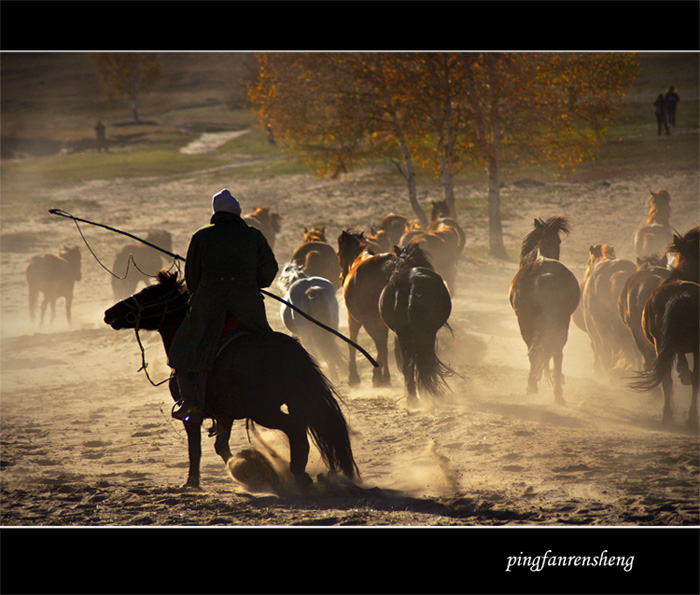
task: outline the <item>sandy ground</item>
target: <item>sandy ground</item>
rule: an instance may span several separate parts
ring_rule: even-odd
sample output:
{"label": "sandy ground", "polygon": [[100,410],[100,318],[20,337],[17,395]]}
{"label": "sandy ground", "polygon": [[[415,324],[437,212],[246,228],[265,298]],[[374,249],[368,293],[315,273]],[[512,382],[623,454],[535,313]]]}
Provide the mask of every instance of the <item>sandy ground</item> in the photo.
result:
{"label": "sandy ground", "polygon": [[[459,375],[450,379],[451,393],[441,402],[420,410],[407,410],[401,379],[392,359],[392,388],[372,388],[369,364],[359,355],[362,385],[350,388],[345,377],[338,381],[363,482],[353,486],[320,483],[308,498],[253,491],[232,479],[213,449],[213,439],[203,436],[202,492],[182,491],[188,461],[184,429],[168,415],[172,403],[166,386],[152,387],[141,371],[141,354],[132,331],[114,331],[102,322],[103,311],[113,304],[109,275],[90,254],[72,222],[48,214],[51,207],[141,235],[150,227],[166,227],[173,235],[175,252],[185,255],[190,233],[208,222],[211,195],[227,185],[248,211],[266,204],[286,217],[274,250],[281,265],[300,241],[304,225],[323,224],[333,243],[343,227],[367,227],[391,211],[410,214],[402,188],[381,187],[370,171],[329,182],[303,177],[237,179],[234,161],[229,169],[164,179],[95,181],[43,196],[2,196],[2,500],[0,524],[7,526],[196,525],[296,526],[305,525],[354,526],[519,525],[550,526],[685,526],[699,523],[698,436],[683,432],[690,389],[676,385],[676,431],[661,428],[661,402],[594,375],[588,337],[572,325],[564,358],[566,406],[555,405],[550,386],[543,382],[539,395],[525,395],[528,357],[506,295],[517,264],[470,258],[461,260],[451,323],[455,336],[441,335],[441,352]],[[563,241],[561,260],[581,279],[590,243],[614,243],[618,257],[633,258],[632,237],[645,216],[649,188],[668,188],[673,198],[673,221],[681,232],[698,223],[698,172],[651,179],[614,179],[602,184],[550,184],[547,201],[523,203],[520,216],[505,220],[506,237],[516,243],[531,229],[533,216],[568,215],[574,232]],[[81,245],[83,279],[76,285],[72,326],[67,325],[60,301],[55,320],[40,328],[29,323],[24,268],[31,254],[58,250],[62,244]],[[108,267],[125,238],[84,224],[81,228],[96,256]],[[158,382],[169,374],[158,335],[141,334],[151,377]],[[234,453],[258,444],[238,421],[231,440]],[[484,221],[464,221],[469,244],[485,244]],[[279,435],[260,427],[261,438],[286,459],[286,444]],[[283,331],[277,303],[267,299],[268,316],[274,328]],[[325,471],[313,451],[308,471],[316,478]],[[373,353],[375,349],[363,331],[359,341]],[[517,186],[506,186],[503,196],[519,196]],[[348,328],[341,302],[341,330]]]}

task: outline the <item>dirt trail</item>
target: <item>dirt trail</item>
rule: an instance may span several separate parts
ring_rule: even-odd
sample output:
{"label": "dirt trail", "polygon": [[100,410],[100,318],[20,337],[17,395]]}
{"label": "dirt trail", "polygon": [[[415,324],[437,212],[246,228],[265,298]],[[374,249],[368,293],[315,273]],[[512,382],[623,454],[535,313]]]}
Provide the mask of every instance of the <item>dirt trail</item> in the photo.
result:
{"label": "dirt trail", "polygon": [[[300,176],[247,181],[224,172],[165,179],[97,181],[36,198],[22,210],[16,208],[25,197],[3,197],[2,244],[2,503],[0,522],[4,525],[564,525],[698,525],[699,515],[698,437],[680,431],[689,402],[686,386],[676,389],[677,432],[660,426],[661,403],[594,376],[588,338],[572,325],[564,359],[566,406],[557,406],[545,382],[538,395],[525,395],[528,358],[506,295],[516,264],[469,258],[461,260],[451,323],[455,334],[441,334],[441,352],[458,373],[444,402],[418,410],[407,410],[399,375],[392,359],[393,387],[373,389],[368,364],[359,358],[363,384],[351,389],[344,378],[339,382],[363,483],[354,486],[319,481],[313,496],[306,499],[251,492],[228,476],[209,438],[203,438],[203,493],[181,492],[187,466],[184,430],[169,417],[171,402],[166,386],[153,388],[140,371],[141,356],[132,331],[116,332],[102,323],[102,314],[112,303],[109,274],[90,255],[72,223],[47,214],[54,207],[140,235],[150,227],[164,227],[173,233],[175,253],[185,254],[190,233],[208,221],[210,196],[227,185],[248,211],[266,204],[286,217],[275,248],[279,263],[286,262],[301,238],[304,225],[323,224],[333,241],[344,227],[367,227],[391,211],[409,214],[397,190],[376,184],[371,172],[349,175],[337,181],[320,181]],[[633,232],[645,217],[648,188],[668,187],[673,199],[673,221],[680,231],[698,223],[698,175],[673,174],[663,179],[614,180],[607,184],[549,184],[543,202],[525,204],[519,217],[505,220],[506,239],[517,244],[537,217],[561,214],[571,217],[574,231],[562,244],[562,260],[580,279],[590,243],[614,243],[619,257],[632,258]],[[67,326],[60,301],[55,321],[40,328],[28,324],[24,268],[29,255],[58,249],[63,244],[80,244],[83,250],[83,278],[76,286],[72,326]],[[82,225],[89,244],[106,267],[125,238]],[[158,336],[142,334],[150,376],[158,381],[169,375]],[[484,221],[466,221],[468,243],[485,245]],[[243,423],[234,425],[232,451],[250,447]],[[287,447],[277,434],[261,429],[263,439],[285,459]],[[277,302],[266,300],[272,326],[283,331]],[[316,456],[308,468],[314,477],[324,472]],[[361,344],[373,353],[368,336],[361,332]],[[514,186],[504,188],[504,194],[518,194]],[[344,313],[340,330],[347,331]]]}

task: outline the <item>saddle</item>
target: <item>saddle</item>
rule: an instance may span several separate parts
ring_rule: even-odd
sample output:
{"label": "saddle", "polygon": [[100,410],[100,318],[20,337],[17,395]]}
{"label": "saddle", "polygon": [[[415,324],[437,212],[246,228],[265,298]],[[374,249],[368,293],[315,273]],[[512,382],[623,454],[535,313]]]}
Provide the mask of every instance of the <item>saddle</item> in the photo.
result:
{"label": "saddle", "polygon": [[241,336],[249,333],[250,331],[243,325],[239,319],[235,317],[231,317],[226,322],[223,327],[216,356],[217,358],[228,345]]}

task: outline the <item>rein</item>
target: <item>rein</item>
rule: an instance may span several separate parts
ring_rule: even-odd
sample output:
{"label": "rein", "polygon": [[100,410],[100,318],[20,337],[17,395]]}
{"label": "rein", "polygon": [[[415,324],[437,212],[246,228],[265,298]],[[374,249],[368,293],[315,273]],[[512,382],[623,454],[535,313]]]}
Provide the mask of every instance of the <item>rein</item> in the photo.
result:
{"label": "rein", "polygon": [[163,305],[165,305],[165,307],[156,328],[159,328],[165,319],[168,313],[188,308],[187,304],[171,309],[168,308],[168,304],[174,300],[169,299],[173,293],[179,294],[178,290],[173,290],[160,301],[155,303],[144,306],[132,295],[123,302],[128,305],[129,300],[133,300],[137,306],[125,316],[127,321],[134,324],[134,329],[137,342],[141,352],[142,367],[136,372],[143,371],[150,384],[155,387],[159,386],[170,380],[170,377],[156,383],[151,378],[147,370],[148,364],[146,361],[145,350],[141,341],[139,332],[141,321],[144,317],[142,315],[145,310]]}

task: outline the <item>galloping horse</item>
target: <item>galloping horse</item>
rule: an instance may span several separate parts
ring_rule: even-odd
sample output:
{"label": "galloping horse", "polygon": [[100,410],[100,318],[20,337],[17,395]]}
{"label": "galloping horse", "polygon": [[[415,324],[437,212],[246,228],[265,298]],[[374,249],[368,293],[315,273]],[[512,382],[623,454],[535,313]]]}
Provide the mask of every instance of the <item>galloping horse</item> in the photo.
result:
{"label": "galloping horse", "polygon": [[270,247],[274,249],[275,242],[277,233],[281,232],[281,224],[284,218],[280,213],[273,212],[269,206],[257,207],[251,214],[243,216],[243,218],[249,226],[259,229],[263,234],[267,240]]}
{"label": "galloping horse", "polygon": [[653,365],[656,356],[654,348],[644,334],[642,327],[642,311],[653,291],[668,277],[670,270],[665,266],[665,262],[659,255],[637,259],[637,269],[627,280],[620,294],[618,302],[618,312],[621,319],[630,332],[642,358],[644,370],[650,370]]}
{"label": "galloping horse", "polygon": [[[300,489],[307,489],[312,482],[305,470],[310,448],[307,433],[311,435],[324,461],[332,471],[339,471],[351,479],[357,476],[358,470],[353,455],[346,422],[338,402],[338,393],[297,340],[282,332],[243,332],[224,342],[208,378],[204,414],[215,421],[215,450],[227,464],[232,457],[229,441],[233,420],[246,419],[272,429],[281,430],[289,437],[290,469]],[[160,272],[157,284],[146,287],[137,294],[117,303],[105,312],[104,321],[115,329],[134,328],[159,332],[167,354],[174,334],[185,316],[189,295],[175,273]],[[200,488],[201,422],[184,422],[188,439],[189,469],[186,487]],[[179,398],[176,386],[171,377],[171,391],[174,399]]]}
{"label": "galloping horse", "polygon": [[636,232],[634,240],[635,253],[638,258],[655,255],[660,256],[665,253],[666,248],[673,238],[673,234],[670,222],[671,206],[670,207],[671,198],[669,192],[665,189],[660,189],[655,193],[651,190],[649,199],[650,207],[645,225]]}
{"label": "galloping horse", "polygon": [[523,238],[521,251],[520,268],[511,283],[509,298],[518,320],[521,335],[527,346],[530,368],[527,388],[529,393],[536,393],[541,375],[548,367],[549,359],[553,360],[554,397],[557,403],[563,403],[563,349],[567,341],[570,319],[578,304],[580,297],[580,288],[575,276],[559,260],[561,240],[559,234],[570,232],[569,220],[564,217],[556,216],[546,220],[534,219],[534,229]]}
{"label": "galloping horse", "polygon": [[589,262],[582,286],[580,306],[583,316],[583,323],[591,342],[595,363],[612,379],[626,367],[635,367],[639,355],[628,329],[620,317],[618,310],[618,301],[626,281],[636,270],[636,265],[630,260],[615,258],[614,248],[608,245],[598,245],[589,247]]}
{"label": "galloping horse", "polygon": [[[165,262],[163,253],[145,244],[139,243],[129,243],[121,248],[116,254],[112,269],[115,275],[112,279],[112,286],[114,298],[118,300],[123,299],[134,293],[139,283],[147,285],[155,278]],[[172,253],[172,237],[169,232],[159,229],[149,231],[145,240]]]}
{"label": "galloping horse", "polygon": [[[382,320],[379,311],[379,297],[390,276],[395,255],[391,253],[373,254],[367,250],[368,244],[362,232],[354,232],[343,230],[338,239],[338,256],[341,268],[341,278],[343,282],[343,294],[348,316],[349,337],[355,343],[362,326],[375,343],[377,354],[376,360],[379,365],[373,369],[373,386],[390,385],[390,374],[388,364],[388,329]],[[354,348],[349,347],[349,384],[355,385],[360,383]]]}
{"label": "galloping horse", "polygon": [[325,229],[306,228],[302,242],[293,252],[290,262],[299,266],[309,277],[316,276],[329,280],[337,291],[342,285],[340,275],[341,269],[336,251],[326,240]]}
{"label": "galloping horse", "polygon": [[[633,390],[648,392],[661,385],[664,397],[662,424],[673,425],[672,399],[673,395],[672,369],[675,358],[681,382],[692,386],[691,401],[686,425],[689,430],[698,431],[698,392],[700,377],[699,362],[700,352],[700,227],[694,227],[683,236],[675,234],[667,252],[676,254],[676,264],[667,276],[652,293],[642,312],[642,326],[645,336],[654,346],[656,357],[651,369],[638,373],[638,379],[629,385]],[[686,357],[689,352],[693,354],[693,368],[691,373]]]}
{"label": "galloping horse", "polygon": [[26,268],[26,278],[28,286],[30,320],[34,323],[36,306],[39,293],[43,293],[44,298],[41,305],[40,314],[40,324],[43,324],[47,305],[50,305],[51,315],[51,321],[55,320],[55,305],[58,298],[64,298],[66,317],[69,325],[72,320],[71,308],[75,281],[81,281],[81,255],[78,246],[68,247],[64,246],[58,255],[45,253],[33,256],[29,261]]}
{"label": "galloping horse", "polygon": [[437,333],[447,323],[452,307],[450,295],[442,279],[434,270],[426,254],[418,244],[411,243],[407,248],[396,248],[396,257],[391,275],[379,298],[379,308],[382,320],[396,335],[395,349],[397,362],[401,364],[409,406],[417,404],[417,392],[421,394],[440,395],[446,387],[445,377],[451,374],[451,369],[441,361],[436,353]]}
{"label": "galloping horse", "polygon": [[[337,331],[339,324],[339,309],[335,287],[326,279],[319,277],[309,277],[298,264],[288,263],[283,268],[276,282],[285,293],[284,298],[287,302],[331,328]],[[331,380],[335,382],[339,379],[340,368],[345,362],[336,337],[326,330],[311,322],[284,303],[282,303],[280,313],[282,320],[288,330],[300,339],[303,346],[315,357],[327,363]]]}

